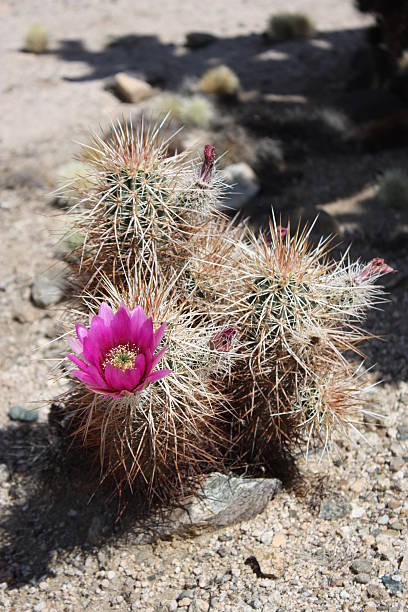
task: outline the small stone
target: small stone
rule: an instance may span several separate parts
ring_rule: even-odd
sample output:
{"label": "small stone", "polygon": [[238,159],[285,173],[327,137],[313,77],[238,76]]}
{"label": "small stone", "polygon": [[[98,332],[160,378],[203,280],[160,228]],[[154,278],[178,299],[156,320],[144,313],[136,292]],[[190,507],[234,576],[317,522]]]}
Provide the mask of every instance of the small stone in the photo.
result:
{"label": "small stone", "polygon": [[251,608],[252,608],[257,610],[262,608],[262,606],[261,602],[257,599],[252,599],[249,604]]}
{"label": "small stone", "polygon": [[178,604],[176,600],[172,600],[167,604],[168,612],[176,612],[177,608],[178,608]]}
{"label": "small stone", "polygon": [[22,422],[34,422],[38,420],[38,412],[34,409],[27,409],[19,405],[12,405],[8,411],[8,415],[10,419]]}
{"label": "small stone", "polygon": [[360,573],[355,575],[354,580],[356,583],[363,584],[368,584],[370,580],[370,575],[365,573]]}
{"label": "small stone", "polygon": [[180,600],[179,599],[178,606],[182,608],[185,607],[189,607],[191,603],[191,599],[186,597]]}
{"label": "small stone", "polygon": [[226,192],[224,207],[236,210],[240,209],[252,199],[260,191],[260,183],[253,169],[245,162],[233,164],[226,167],[223,172],[223,180],[232,187]]}
{"label": "small stone", "polygon": [[368,596],[373,598],[375,599],[379,599],[383,596],[383,592],[380,586],[376,584],[369,584],[367,587],[366,591]]}
{"label": "small stone", "polygon": [[384,514],[378,518],[377,523],[381,525],[387,525],[389,521],[389,516]]}
{"label": "small stone", "polygon": [[260,535],[259,540],[262,543],[268,546],[271,544],[273,537],[274,533],[273,530],[266,530]]}
{"label": "small stone", "polygon": [[154,91],[150,84],[143,80],[122,72],[116,74],[114,78],[114,88],[120,98],[124,101],[130,103],[138,103],[144,99],[152,96]]}
{"label": "small stone", "polygon": [[403,591],[403,588],[401,582],[400,577],[395,575],[384,575],[381,579],[384,586],[388,589],[391,594],[397,594]]}
{"label": "small stone", "polygon": [[406,441],[408,440],[408,426],[400,426],[398,427],[397,428],[398,436],[399,440]]}
{"label": "small stone", "polygon": [[259,566],[260,570],[265,577],[272,578],[279,578],[284,574],[286,565],[284,556],[281,552],[266,550],[264,548],[255,551],[253,555],[247,559],[246,563],[251,566],[256,562]]}
{"label": "small stone", "polygon": [[321,504],[319,514],[319,518],[326,520],[333,520],[346,517],[350,514],[351,510],[351,504],[344,500],[331,498]]}
{"label": "small stone", "polygon": [[110,580],[112,580],[115,576],[115,572],[111,570],[106,573],[106,577]]}
{"label": "small stone", "polygon": [[177,597],[177,601],[180,601],[187,598],[192,599],[194,598],[194,591],[192,590],[184,590],[186,591],[182,591]]}
{"label": "small stone", "polygon": [[390,470],[393,472],[397,472],[403,468],[405,467],[405,461],[400,457],[393,457],[390,461]]}
{"label": "small stone", "polygon": [[191,32],[186,35],[186,39],[185,46],[191,49],[197,49],[204,48],[215,42],[218,38],[216,36],[210,33],[204,32]]}
{"label": "small stone", "polygon": [[366,604],[364,608],[364,612],[376,612],[377,610],[377,606],[371,602],[367,604]]}
{"label": "small stone", "polygon": [[362,493],[367,487],[367,482],[363,479],[359,479],[355,481],[350,485],[350,490],[358,494]]}
{"label": "small stone", "polygon": [[371,572],[372,568],[370,562],[364,559],[356,559],[351,563],[350,567],[351,571],[355,574],[363,573],[368,574]]}
{"label": "small stone", "polygon": [[396,531],[400,531],[404,530],[405,527],[404,526],[400,521],[396,520],[391,523],[390,526],[391,529]]}
{"label": "small stone", "polygon": [[271,544],[274,548],[284,547],[286,543],[286,537],[282,532],[278,532],[273,538]]}
{"label": "small stone", "polygon": [[56,304],[62,300],[64,296],[63,283],[54,277],[44,276],[40,277],[33,283],[31,291],[31,298],[34,305],[40,308],[46,308]]}

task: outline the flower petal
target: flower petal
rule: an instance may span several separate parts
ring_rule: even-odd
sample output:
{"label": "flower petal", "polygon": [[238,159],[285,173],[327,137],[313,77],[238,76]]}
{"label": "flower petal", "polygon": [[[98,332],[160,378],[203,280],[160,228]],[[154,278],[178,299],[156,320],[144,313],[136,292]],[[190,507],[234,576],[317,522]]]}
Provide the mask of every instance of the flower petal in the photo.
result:
{"label": "flower petal", "polygon": [[103,302],[100,306],[98,313],[99,317],[103,319],[105,323],[109,326],[114,316],[114,314],[112,310],[109,305],[105,302]]}
{"label": "flower petal", "polygon": [[155,382],[173,373],[173,371],[169,369],[165,369],[161,370],[157,370],[146,377],[145,381],[145,385],[148,384]]}
{"label": "flower petal", "polygon": [[82,354],[83,346],[81,341],[76,338],[72,336],[66,338],[69,345],[74,352],[78,354]]}
{"label": "flower petal", "polygon": [[154,334],[154,349],[156,349],[160,343],[163,337],[167,324],[168,323],[163,323],[156,331]]}
{"label": "flower petal", "polygon": [[155,355],[152,361],[151,370],[154,368],[163,356],[167,348],[167,346],[165,346]]}
{"label": "flower petal", "polygon": [[130,331],[130,318],[126,306],[122,305],[114,316],[114,317],[111,323],[112,338],[113,346],[117,346],[121,344],[125,344],[129,341]]}

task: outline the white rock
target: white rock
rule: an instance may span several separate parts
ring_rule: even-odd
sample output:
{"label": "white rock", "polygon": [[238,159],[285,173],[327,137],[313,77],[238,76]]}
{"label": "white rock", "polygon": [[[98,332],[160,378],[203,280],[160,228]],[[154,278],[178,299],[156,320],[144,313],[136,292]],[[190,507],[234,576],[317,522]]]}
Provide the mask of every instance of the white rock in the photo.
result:
{"label": "white rock", "polygon": [[224,207],[237,210],[244,206],[244,205],[260,191],[260,185],[257,176],[251,167],[246,162],[239,162],[241,163],[232,164],[226,167],[223,172],[223,180],[232,187],[227,193],[224,202]]}
{"label": "white rock", "polygon": [[140,79],[122,72],[116,74],[114,78],[114,87],[119,95],[124,101],[132,103],[137,103],[153,95],[153,89],[150,84]]}

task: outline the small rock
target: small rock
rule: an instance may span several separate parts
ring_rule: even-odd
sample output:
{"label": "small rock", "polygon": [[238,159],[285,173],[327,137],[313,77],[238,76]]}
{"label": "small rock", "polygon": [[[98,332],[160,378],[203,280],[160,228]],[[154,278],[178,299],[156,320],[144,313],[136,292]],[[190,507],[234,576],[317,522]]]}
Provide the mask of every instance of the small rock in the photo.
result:
{"label": "small rock", "polygon": [[182,598],[184,599],[179,600],[178,605],[180,608],[187,607],[185,608],[189,607],[191,603],[191,599],[187,598]]}
{"label": "small rock", "polygon": [[346,517],[350,514],[351,510],[351,504],[344,500],[340,499],[331,498],[321,504],[319,514],[319,518],[326,520],[333,520]]}
{"label": "small rock", "polygon": [[368,596],[373,598],[375,599],[379,599],[384,595],[380,586],[376,584],[370,584],[369,586],[368,584],[366,591]]}
{"label": "small rock", "polygon": [[389,521],[389,516],[384,514],[378,518],[377,523],[381,525],[387,525]]}
{"label": "small rock", "polygon": [[186,39],[185,46],[191,49],[195,49],[204,48],[215,42],[218,38],[216,36],[210,33],[204,32],[191,32],[186,35]]}
{"label": "small rock", "polygon": [[393,472],[397,472],[403,468],[405,467],[405,461],[400,457],[393,457],[390,461],[390,470]]}
{"label": "small rock", "polygon": [[259,541],[264,544],[268,546],[272,543],[274,533],[273,530],[267,530],[263,532],[259,538]]}
{"label": "small rock", "polygon": [[395,578],[400,578],[399,576],[393,575],[395,576],[389,575],[384,575],[381,579],[384,586],[388,589],[391,594],[397,594],[403,591],[403,586],[402,588],[401,580]]}
{"label": "small rock", "polygon": [[12,405],[8,411],[8,415],[10,419],[22,422],[34,422],[38,420],[38,412],[34,409],[27,409],[19,405]]}
{"label": "small rock", "polygon": [[404,526],[401,521],[395,520],[397,521],[393,521],[390,525],[390,528],[393,530],[399,531],[403,531],[405,527]]}
{"label": "small rock", "polygon": [[138,103],[144,99],[152,96],[154,91],[150,84],[143,80],[129,75],[122,72],[116,74],[114,78],[114,88],[119,97],[124,101],[130,103]]}
{"label": "small rock", "polygon": [[278,579],[284,574],[286,565],[284,556],[282,553],[275,550],[266,550],[263,548],[257,550],[246,560],[246,564],[250,566],[256,573],[257,569],[262,573],[262,577]]}
{"label": "small rock", "polygon": [[36,280],[32,286],[31,293],[31,298],[35,306],[43,309],[56,304],[62,300],[64,293],[62,282],[54,277],[42,276]]}
{"label": "small rock", "polygon": [[278,532],[273,538],[271,544],[274,548],[284,547],[286,543],[286,537],[282,532]]}
{"label": "small rock", "polygon": [[356,559],[351,563],[350,567],[351,571],[355,574],[363,573],[367,574],[371,573],[372,568],[370,562],[364,559]]}
{"label": "small rock", "polygon": [[367,482],[363,479],[359,479],[355,481],[350,485],[350,490],[358,494],[362,493],[367,487]]}
{"label": "small rock", "polygon": [[231,189],[227,192],[223,206],[226,208],[237,210],[241,208],[255,196],[260,191],[260,185],[257,176],[251,167],[245,161],[240,163],[232,164],[226,167],[223,172],[223,178],[227,184],[231,185]]}
{"label": "small rock", "polygon": [[177,597],[177,601],[180,601],[186,598],[193,599],[194,597],[194,591],[192,590],[184,590],[186,591],[182,591]]}
{"label": "small rock", "polygon": [[360,573],[355,575],[354,580],[356,583],[363,584],[368,584],[370,580],[370,575],[365,573]]}
{"label": "small rock", "polygon": [[408,440],[408,426],[398,426],[397,428],[398,436],[399,440],[406,441]]}

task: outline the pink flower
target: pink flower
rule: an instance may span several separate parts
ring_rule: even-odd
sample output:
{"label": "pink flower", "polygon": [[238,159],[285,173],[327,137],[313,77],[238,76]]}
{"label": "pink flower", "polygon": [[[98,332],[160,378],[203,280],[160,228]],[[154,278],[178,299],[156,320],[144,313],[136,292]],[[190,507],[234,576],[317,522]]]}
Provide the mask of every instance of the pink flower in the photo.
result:
{"label": "pink flower", "polygon": [[222,352],[227,352],[231,349],[236,330],[230,327],[229,328],[225,328],[219,332],[215,333],[210,340],[210,349]]}
{"label": "pink flower", "polygon": [[385,263],[384,259],[380,258],[375,258],[369,262],[361,272],[357,275],[357,279],[360,283],[368,280],[374,277],[376,278],[387,273],[396,272],[392,267]]}
{"label": "pink flower", "polygon": [[215,146],[207,144],[204,148],[204,159],[201,170],[200,175],[200,180],[204,183],[208,183],[211,178],[213,170],[215,159]]}
{"label": "pink flower", "polygon": [[165,322],[154,333],[152,318],[147,317],[142,307],[138,306],[132,310],[122,304],[115,314],[106,303],[102,303],[97,316],[93,316],[89,328],[81,324],[76,325],[76,338],[72,337],[67,340],[76,355],[67,353],[67,357],[79,367],[71,373],[93,391],[108,396],[119,397],[127,393],[135,393],[142,390],[148,385],[170,374],[172,370],[153,370],[165,352],[166,347],[154,354],[162,339],[166,326]]}
{"label": "pink flower", "polygon": [[288,231],[287,228],[284,227],[280,225],[276,227],[277,233],[277,234],[279,238],[284,238],[286,235]]}
{"label": "pink flower", "polygon": [[[288,233],[288,229],[280,225],[279,224],[276,228],[276,235],[278,239],[279,240],[283,239],[287,234]],[[265,237],[267,244],[272,244],[272,235],[270,230],[269,230],[265,233]]]}

